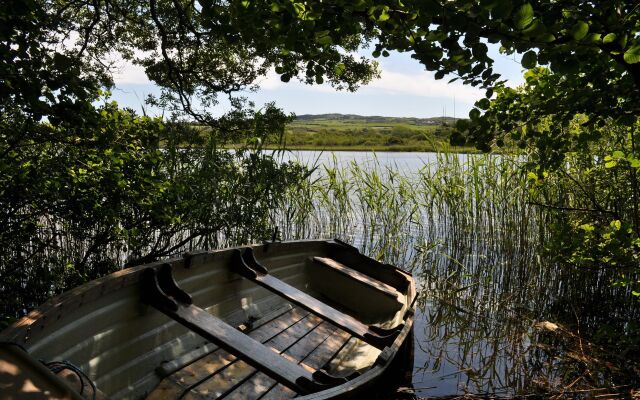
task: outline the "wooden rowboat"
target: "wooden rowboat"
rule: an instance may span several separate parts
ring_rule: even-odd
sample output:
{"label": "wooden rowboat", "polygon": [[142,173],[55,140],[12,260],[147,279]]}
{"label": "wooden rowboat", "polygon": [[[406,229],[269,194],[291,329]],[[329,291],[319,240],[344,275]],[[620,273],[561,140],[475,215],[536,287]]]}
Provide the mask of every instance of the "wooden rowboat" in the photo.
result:
{"label": "wooden rowboat", "polygon": [[0,390],[18,397],[27,385],[49,397],[72,398],[136,398],[159,399],[197,398],[242,399],[275,399],[296,397],[310,400],[354,397],[379,382],[410,336],[414,311],[415,285],[411,276],[395,267],[365,257],[354,248],[338,240],[314,240],[257,245],[216,251],[189,253],[181,258],[126,269],[86,284],[49,301],[0,333]]}

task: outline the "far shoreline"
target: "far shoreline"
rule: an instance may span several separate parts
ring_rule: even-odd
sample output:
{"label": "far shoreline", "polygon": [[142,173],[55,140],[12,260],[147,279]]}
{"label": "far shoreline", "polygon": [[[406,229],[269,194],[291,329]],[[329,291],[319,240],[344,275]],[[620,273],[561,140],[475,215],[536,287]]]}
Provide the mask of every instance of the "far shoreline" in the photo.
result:
{"label": "far shoreline", "polygon": [[444,149],[430,148],[399,147],[393,146],[386,147],[380,146],[367,147],[359,146],[330,146],[326,147],[308,146],[283,146],[267,145],[262,147],[265,150],[303,151],[345,152],[383,152],[406,153],[440,153],[463,154],[481,154],[481,151],[473,147],[461,146],[457,146]]}

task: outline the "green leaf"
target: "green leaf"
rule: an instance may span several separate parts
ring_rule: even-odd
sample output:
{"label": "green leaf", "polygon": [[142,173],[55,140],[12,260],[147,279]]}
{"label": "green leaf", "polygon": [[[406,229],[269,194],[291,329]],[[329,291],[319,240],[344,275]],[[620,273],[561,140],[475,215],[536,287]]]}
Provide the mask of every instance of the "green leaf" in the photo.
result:
{"label": "green leaf", "polygon": [[306,8],[304,4],[303,3],[299,3],[295,2],[297,3],[293,3],[294,10],[295,10],[298,16],[298,17],[302,17],[304,15]]}
{"label": "green leaf", "polygon": [[618,40],[618,43],[621,49],[623,49],[626,47],[628,38],[628,36],[625,32],[625,34],[621,35]]}
{"label": "green leaf", "polygon": [[640,44],[636,44],[628,49],[624,54],[623,57],[625,62],[629,64],[633,64],[638,63],[640,62]]}
{"label": "green leaf", "polygon": [[530,3],[525,3],[516,11],[513,18],[515,23],[515,25],[518,29],[522,30],[529,26],[532,22],[534,18],[534,13],[533,8]]}
{"label": "green leaf", "polygon": [[474,120],[479,118],[480,116],[480,112],[478,109],[474,108],[469,112],[469,115],[470,119]]}
{"label": "green leaf", "polygon": [[600,44],[602,40],[602,35],[598,33],[592,33],[587,36],[586,40],[591,43],[596,44]]}
{"label": "green leaf", "polygon": [[334,72],[336,76],[340,76],[344,73],[346,69],[346,65],[343,63],[338,63],[334,68]]}
{"label": "green leaf", "polygon": [[478,43],[474,45],[473,44],[472,50],[474,57],[478,58],[482,58],[486,57],[488,50],[486,44],[482,43]]}
{"label": "green leaf", "polygon": [[333,41],[328,30],[324,30],[324,31],[317,32],[315,35],[315,40],[319,45],[324,46],[329,45],[333,43]]}
{"label": "green leaf", "polygon": [[390,16],[388,12],[389,9],[386,5],[382,10],[380,14],[377,19],[379,22],[383,22],[389,20],[390,18]]}
{"label": "green leaf", "polygon": [[477,107],[478,107],[483,110],[486,110],[490,108],[490,101],[486,98],[484,98],[476,102]]}
{"label": "green leaf", "polygon": [[543,34],[544,34],[546,29],[544,25],[539,19],[535,19],[527,28],[522,31],[523,34],[531,37],[532,36],[539,36]]}
{"label": "green leaf", "polygon": [[456,121],[456,129],[463,131],[467,130],[469,128],[469,124],[468,120],[464,119],[460,119]]}
{"label": "green leaf", "polygon": [[537,64],[537,54],[533,51],[532,50],[527,52],[523,55],[521,62],[522,66],[528,69],[530,69],[534,68]]}
{"label": "green leaf", "polygon": [[556,38],[553,34],[547,33],[542,35],[541,35],[539,39],[540,40],[545,43],[550,43],[556,40]]}
{"label": "green leaf", "polygon": [[69,68],[72,64],[72,60],[67,56],[63,54],[57,52],[54,54],[54,58],[53,60],[57,68],[63,70]]}
{"label": "green leaf", "polygon": [[499,0],[480,0],[479,3],[480,7],[484,8],[486,10],[490,10],[497,6],[499,2],[497,1]]}
{"label": "green leaf", "polygon": [[619,220],[613,220],[612,222],[611,220],[610,227],[614,230],[620,230],[621,226],[621,221]]}
{"label": "green leaf", "polygon": [[513,3],[509,0],[498,0],[497,4],[491,9],[491,15],[493,19],[504,19],[510,15],[513,8]]}
{"label": "green leaf", "polygon": [[591,232],[595,230],[595,228],[592,224],[588,223],[586,223],[579,226],[577,227],[580,229],[581,229],[586,232]]}
{"label": "green leaf", "polygon": [[617,165],[617,161],[613,160],[605,163],[605,168],[612,168],[616,166]]}
{"label": "green leaf", "polygon": [[624,152],[618,150],[613,152],[612,155],[615,158],[624,158],[625,156]]}
{"label": "green leaf", "polygon": [[578,41],[583,39],[587,34],[589,30],[589,26],[586,22],[582,21],[579,21],[575,24],[574,24],[570,31],[571,36],[576,40]]}
{"label": "green leaf", "polygon": [[552,61],[551,66],[552,71],[562,74],[567,74],[565,75],[573,74],[577,73],[579,69],[579,65],[574,60],[559,59]]}
{"label": "green leaf", "polygon": [[605,36],[602,41],[603,41],[603,44],[606,44],[614,42],[616,40],[617,36],[615,33],[610,33],[606,35]]}

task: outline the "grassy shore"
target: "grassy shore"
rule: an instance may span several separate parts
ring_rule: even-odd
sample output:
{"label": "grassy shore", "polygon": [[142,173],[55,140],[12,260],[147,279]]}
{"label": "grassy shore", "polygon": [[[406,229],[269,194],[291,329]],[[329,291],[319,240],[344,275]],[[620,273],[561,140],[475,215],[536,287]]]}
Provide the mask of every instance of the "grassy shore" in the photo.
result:
{"label": "grassy shore", "polygon": [[[468,153],[480,153],[474,146],[450,146],[450,138],[456,121],[449,117],[439,117],[422,119],[334,114],[324,114],[322,115],[301,115],[287,125],[283,137],[262,144],[262,148],[271,149],[303,150],[320,151],[364,151]],[[247,143],[229,143],[224,146],[231,149],[244,147]],[[201,127],[204,131],[209,128]]]}
{"label": "grassy shore", "polygon": [[[362,151],[428,152],[432,151],[471,152],[476,152],[474,147],[450,147],[449,140],[455,121],[451,118],[432,118],[426,119],[381,117],[377,116],[369,117],[352,115],[332,114],[323,115],[304,115],[300,116],[288,126],[284,136],[284,144],[287,149],[296,150]],[[279,145],[273,144],[267,148],[275,148]]]}
{"label": "grassy shore", "polygon": [[[329,151],[363,151],[368,152],[372,151],[377,152],[440,152],[463,153],[481,153],[476,148],[468,146],[451,146],[444,143],[439,143],[436,145],[318,145],[314,144],[302,145],[296,145],[286,144],[286,150]],[[275,145],[265,145],[265,149],[275,150],[282,147]]]}
{"label": "grassy shore", "polygon": [[449,142],[455,121],[453,118],[422,118],[365,117],[357,115],[324,114],[322,115],[301,115],[288,125],[281,143],[267,143],[264,147],[268,149],[285,148],[289,150],[363,151],[434,152],[477,153],[476,148],[469,146],[451,146]]}

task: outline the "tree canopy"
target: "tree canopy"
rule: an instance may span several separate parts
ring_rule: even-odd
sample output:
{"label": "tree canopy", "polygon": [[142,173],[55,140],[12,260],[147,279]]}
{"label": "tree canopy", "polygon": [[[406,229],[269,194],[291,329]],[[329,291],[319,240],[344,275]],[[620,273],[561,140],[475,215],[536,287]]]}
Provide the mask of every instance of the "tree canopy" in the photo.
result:
{"label": "tree canopy", "polygon": [[[330,82],[337,87],[352,90],[376,76],[376,64],[354,54],[362,46],[373,46],[373,57],[388,55],[389,51],[411,52],[413,57],[439,78],[447,76],[487,90],[487,99],[502,82],[488,53],[488,44],[496,43],[505,54],[522,53],[522,66],[528,69],[543,64],[563,76],[554,93],[539,106],[538,116],[551,112],[568,114],[587,111],[604,117],[625,118],[636,115],[640,106],[640,12],[636,1],[509,1],[505,0],[405,1],[390,0],[328,1],[235,0],[229,1],[155,0],[105,0],[77,1],[16,0],[4,2],[0,15],[3,22],[2,38],[3,75],[12,79],[3,81],[3,105],[10,99],[29,104],[21,110],[32,116],[48,115],[53,123],[57,114],[92,99],[96,87],[109,86],[114,65],[106,60],[123,57],[142,65],[151,79],[165,90],[156,102],[214,124],[214,119],[204,111],[222,95],[228,95],[254,87],[257,78],[273,67],[284,82],[296,77],[308,83]],[[493,137],[484,126],[483,132],[473,131],[472,138],[480,144],[488,143]],[[60,118],[75,125],[74,112]],[[477,104],[482,109],[487,107],[487,101]]]}
{"label": "tree canopy", "polygon": [[[354,90],[378,76],[377,62],[358,55],[360,48],[371,47],[373,58],[388,56],[391,51],[407,52],[440,80],[445,77],[486,89],[486,96],[470,114],[470,123],[461,123],[458,140],[473,142],[484,150],[507,142],[536,147],[541,168],[558,168],[567,153],[607,137],[609,123],[625,128],[614,130],[622,147],[606,161],[633,168],[626,173],[635,180],[638,156],[634,139],[640,110],[640,7],[636,1],[378,0],[208,0],[7,0],[0,3],[0,209],[0,242],[5,250],[0,256],[3,297],[15,299],[4,312],[48,296],[48,292],[111,270],[127,256],[134,264],[172,253],[191,243],[214,246],[221,231],[241,241],[265,235],[269,227],[267,210],[278,201],[285,185],[305,178],[304,170],[276,162],[258,151],[263,140],[278,140],[290,118],[271,104],[258,111],[242,97],[245,91],[255,89],[259,79],[273,69],[285,82],[295,78],[310,84],[329,83],[339,89]],[[141,117],[107,100],[119,62],[124,59],[144,67],[148,77],[162,89],[161,95],[148,100],[171,114],[171,119]],[[488,52],[493,43],[505,54],[520,53],[523,67],[529,70],[525,89],[506,88]],[[230,102],[232,110],[221,116],[209,110],[224,98]],[[233,154],[220,149],[227,142],[244,142],[248,146]],[[640,231],[640,211],[632,209],[635,232]],[[187,154],[179,149],[187,145],[198,150]],[[72,246],[62,238],[77,238]],[[227,221],[237,221],[236,232]],[[630,191],[637,201],[638,189]],[[583,130],[571,129],[577,122]]]}

